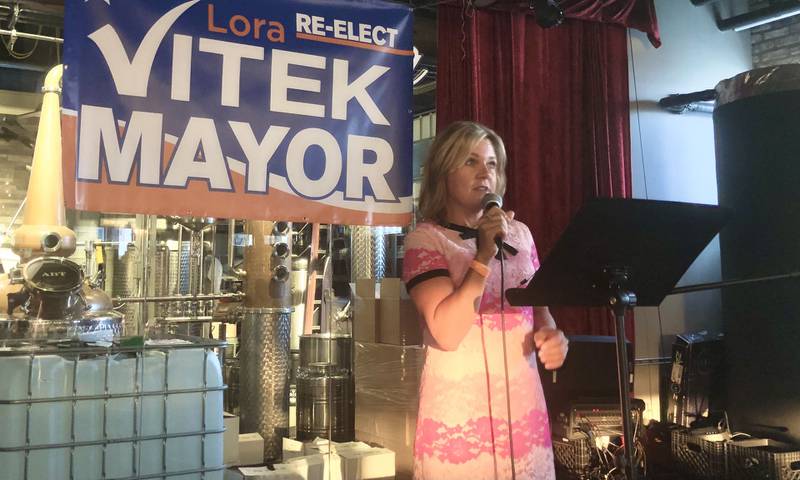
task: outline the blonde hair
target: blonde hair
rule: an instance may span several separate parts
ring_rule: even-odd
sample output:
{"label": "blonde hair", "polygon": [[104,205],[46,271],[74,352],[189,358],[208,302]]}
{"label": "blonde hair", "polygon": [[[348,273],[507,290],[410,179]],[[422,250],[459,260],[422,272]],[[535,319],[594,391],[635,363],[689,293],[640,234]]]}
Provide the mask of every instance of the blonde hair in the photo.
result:
{"label": "blonde hair", "polygon": [[451,124],[438,134],[430,148],[423,169],[423,176],[420,194],[419,207],[419,212],[421,219],[438,222],[443,221],[446,210],[448,194],[446,184],[446,179],[448,175],[464,164],[470,153],[478,143],[484,140],[488,140],[494,148],[497,162],[497,184],[495,193],[502,196],[505,192],[506,182],[505,168],[507,159],[504,145],[502,139],[491,129],[477,122],[465,121],[460,121]]}

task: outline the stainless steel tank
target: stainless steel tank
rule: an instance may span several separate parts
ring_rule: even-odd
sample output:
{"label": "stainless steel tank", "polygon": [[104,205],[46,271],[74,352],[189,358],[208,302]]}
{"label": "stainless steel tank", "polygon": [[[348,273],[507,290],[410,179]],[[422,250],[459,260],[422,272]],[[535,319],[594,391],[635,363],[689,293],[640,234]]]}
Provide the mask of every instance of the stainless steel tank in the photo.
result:
{"label": "stainless steel tank", "polygon": [[169,250],[169,277],[168,279],[169,287],[168,291],[170,295],[177,293],[179,290],[179,280],[181,268],[180,263],[180,243],[178,246],[178,250]]}
{"label": "stainless steel tank", "polygon": [[300,336],[299,366],[297,376],[297,420],[298,438],[302,440],[312,439],[317,436],[329,438],[329,430],[333,441],[350,441],[354,439],[354,429],[355,411],[354,407],[355,389],[353,370],[353,344],[351,335],[339,334],[311,334]]}
{"label": "stainless steel tank", "polygon": [[190,294],[190,273],[191,241],[181,241],[179,246],[178,259],[178,283],[177,285],[178,293],[183,294]]}
{"label": "stainless steel tank", "polygon": [[[167,296],[171,295],[170,270],[170,251],[166,244],[163,243],[156,246],[154,262],[154,283],[156,296]],[[168,303],[157,303],[155,307],[156,315],[160,317],[169,316],[169,307]]]}
{"label": "stainless steel tank", "polygon": [[242,433],[257,432],[264,438],[264,461],[281,458],[282,438],[288,435],[289,421],[289,367],[290,363],[289,342],[291,308],[244,308],[241,329],[239,360],[239,376],[240,390],[239,401]]}
{"label": "stainless steel tank", "polygon": [[313,364],[325,363],[333,365],[339,369],[343,369],[348,372],[352,372],[352,336],[343,334],[310,334],[300,336],[300,367],[308,367]]}
{"label": "stainless steel tank", "polygon": [[351,275],[353,279],[368,278],[373,278],[373,249],[372,228],[367,226],[353,226],[351,232]]}
{"label": "stainless steel tank", "polygon": [[372,232],[372,260],[372,274],[371,278],[378,280],[382,279],[385,275],[386,265],[386,246],[384,233],[384,229],[381,227],[371,228]]}
{"label": "stainless steel tank", "polygon": [[334,441],[344,442],[354,440],[354,422],[352,406],[353,402],[353,394],[351,388],[352,377],[350,373],[328,363],[314,363],[308,366],[299,368],[297,380],[297,438],[302,441],[311,440],[317,437],[328,438]]}
{"label": "stainless steel tank", "polygon": [[[113,273],[112,296],[117,297],[135,297],[139,295],[138,282],[139,284],[138,264],[140,256],[135,244],[129,243],[125,252],[120,258],[117,251],[112,250]],[[139,333],[137,329],[139,313],[139,304],[135,303],[130,303],[123,306],[119,311],[125,316],[124,325],[126,334],[134,335]]]}

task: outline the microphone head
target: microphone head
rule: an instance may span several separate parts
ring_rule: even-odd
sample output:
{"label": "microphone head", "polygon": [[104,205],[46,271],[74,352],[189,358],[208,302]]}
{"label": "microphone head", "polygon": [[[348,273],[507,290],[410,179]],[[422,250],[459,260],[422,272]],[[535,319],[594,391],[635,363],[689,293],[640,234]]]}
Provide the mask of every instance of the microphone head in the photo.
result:
{"label": "microphone head", "polygon": [[495,193],[492,192],[485,194],[481,201],[481,206],[484,211],[494,207],[502,208],[503,204],[502,197]]}

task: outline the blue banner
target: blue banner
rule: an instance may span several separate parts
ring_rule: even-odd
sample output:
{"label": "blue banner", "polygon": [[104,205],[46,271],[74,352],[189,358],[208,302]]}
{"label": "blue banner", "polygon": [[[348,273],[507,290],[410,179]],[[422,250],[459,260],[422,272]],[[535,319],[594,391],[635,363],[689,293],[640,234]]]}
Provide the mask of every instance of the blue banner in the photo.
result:
{"label": "blue banner", "polygon": [[66,196],[69,207],[96,211],[306,221],[353,224],[394,225],[409,223],[412,209],[411,163],[412,27],[409,7],[379,0],[67,0],[65,15],[63,130]]}

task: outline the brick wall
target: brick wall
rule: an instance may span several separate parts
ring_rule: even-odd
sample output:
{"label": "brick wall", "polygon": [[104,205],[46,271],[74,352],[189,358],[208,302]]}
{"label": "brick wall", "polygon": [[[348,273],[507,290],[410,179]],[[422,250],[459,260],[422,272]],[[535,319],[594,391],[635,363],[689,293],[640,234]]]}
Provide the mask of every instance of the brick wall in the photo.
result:
{"label": "brick wall", "polygon": [[[751,29],[752,54],[754,68],[790,63],[800,63],[800,14],[765,25]],[[750,9],[753,10],[766,7],[771,3],[777,3],[773,0],[750,0]]]}

